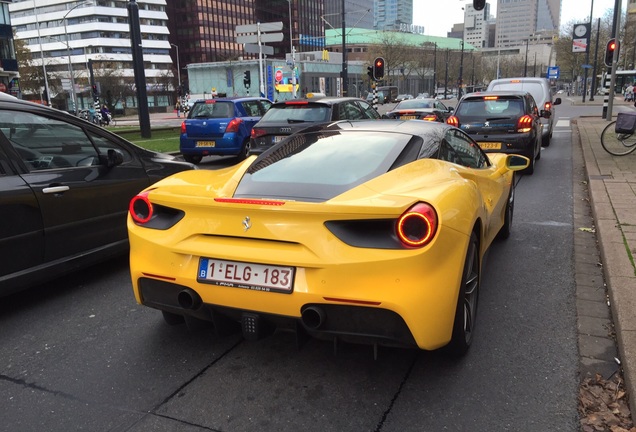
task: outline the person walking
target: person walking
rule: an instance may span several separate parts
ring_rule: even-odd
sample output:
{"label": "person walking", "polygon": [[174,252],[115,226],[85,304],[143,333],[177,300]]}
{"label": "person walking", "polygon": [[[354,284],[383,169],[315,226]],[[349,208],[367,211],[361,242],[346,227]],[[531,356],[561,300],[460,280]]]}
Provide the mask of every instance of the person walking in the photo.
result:
{"label": "person walking", "polygon": [[175,108],[177,113],[177,117],[180,118],[181,108],[181,104],[179,100],[178,99],[175,105]]}

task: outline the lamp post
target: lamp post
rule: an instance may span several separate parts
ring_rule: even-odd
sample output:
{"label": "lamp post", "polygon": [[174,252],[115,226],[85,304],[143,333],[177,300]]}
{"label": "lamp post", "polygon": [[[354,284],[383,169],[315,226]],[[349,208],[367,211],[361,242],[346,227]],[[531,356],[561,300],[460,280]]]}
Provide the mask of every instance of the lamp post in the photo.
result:
{"label": "lamp post", "polygon": [[69,35],[67,29],[67,18],[70,13],[75,9],[81,6],[93,3],[90,1],[84,1],[77,4],[68,10],[66,14],[63,16],[64,26],[64,30],[66,38],[66,43],[68,62],[68,67],[71,81],[72,93],[71,91],[74,111],[75,115],[79,114],[78,113],[77,98],[76,94],[74,77],[71,59],[71,55],[69,41]]}
{"label": "lamp post", "polygon": [[181,80],[180,65],[179,52],[179,48],[176,44],[172,44],[172,42],[170,45],[176,48],[177,67],[178,77],[178,82],[179,90],[181,87]]}
{"label": "lamp post", "polygon": [[290,47],[291,63],[290,65],[292,77],[292,97],[295,99],[297,96],[296,89],[296,85],[295,60],[295,54],[293,44],[293,40],[292,17],[292,0],[288,0],[289,8],[289,29]]}
{"label": "lamp post", "polygon": [[40,33],[40,27],[38,17],[37,9],[35,0],[34,1],[34,13],[36,22],[38,38],[38,43],[40,46],[40,51],[43,71],[44,79],[44,89],[46,96],[45,100],[40,102],[46,102],[47,106],[51,106],[47,74],[44,60],[42,44]]}

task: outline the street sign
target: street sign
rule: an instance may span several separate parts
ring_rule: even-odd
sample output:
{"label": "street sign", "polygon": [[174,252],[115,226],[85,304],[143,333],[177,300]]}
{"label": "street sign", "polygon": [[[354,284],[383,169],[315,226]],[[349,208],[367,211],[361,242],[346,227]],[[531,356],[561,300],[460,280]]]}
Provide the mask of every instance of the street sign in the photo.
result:
{"label": "street sign", "polygon": [[[248,53],[259,54],[259,47],[257,44],[245,43],[244,48],[245,52]],[[273,47],[265,45],[261,45],[262,53],[266,55],[273,55],[274,51]]]}
{"label": "street sign", "polygon": [[583,64],[581,67],[585,69],[591,69],[594,67],[591,65],[587,64]]}
{"label": "street sign", "polygon": [[547,78],[552,79],[558,79],[560,74],[560,68],[557,66],[550,66],[552,67],[548,67],[547,74]]}
{"label": "street sign", "polygon": [[62,85],[62,89],[67,91],[71,91],[72,87],[71,83],[71,79],[67,78],[61,78],[60,80]]}
{"label": "street sign", "polygon": [[235,31],[237,34],[242,33],[257,33],[260,25],[260,32],[270,32],[281,31],[283,28],[283,22],[273,22],[271,23],[264,23],[254,24],[240,25],[236,26]]}
{"label": "street sign", "polygon": [[[260,36],[261,43],[274,42],[278,42],[282,41],[284,37],[282,33],[261,33]],[[258,37],[257,33],[252,35],[238,35],[236,38],[236,42],[242,44],[258,44]]]}

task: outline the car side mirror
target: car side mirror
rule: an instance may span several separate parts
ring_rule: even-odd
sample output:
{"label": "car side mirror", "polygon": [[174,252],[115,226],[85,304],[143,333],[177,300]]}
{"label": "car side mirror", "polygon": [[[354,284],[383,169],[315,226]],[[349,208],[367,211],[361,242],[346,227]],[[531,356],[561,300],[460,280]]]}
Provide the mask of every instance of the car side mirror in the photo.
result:
{"label": "car side mirror", "polygon": [[562,102],[561,98],[558,97],[553,101],[553,105],[558,105],[562,103]]}
{"label": "car side mirror", "polygon": [[541,110],[540,112],[540,116],[544,118],[550,118],[552,114],[550,111],[545,110]]}
{"label": "car side mirror", "polygon": [[100,161],[105,164],[108,168],[112,168],[115,166],[121,165],[124,161],[124,157],[120,150],[113,149],[108,149],[106,157],[100,155]]}

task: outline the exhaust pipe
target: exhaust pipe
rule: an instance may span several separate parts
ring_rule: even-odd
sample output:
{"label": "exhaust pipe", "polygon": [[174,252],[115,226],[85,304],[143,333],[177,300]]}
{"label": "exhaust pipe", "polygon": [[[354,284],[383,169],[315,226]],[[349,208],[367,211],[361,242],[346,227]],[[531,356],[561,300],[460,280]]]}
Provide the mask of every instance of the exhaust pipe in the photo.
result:
{"label": "exhaust pipe", "polygon": [[301,319],[303,323],[308,329],[315,330],[319,329],[324,323],[326,319],[326,315],[323,309],[319,307],[314,306],[310,306],[303,310],[301,314]]}
{"label": "exhaust pipe", "polygon": [[193,290],[188,288],[183,290],[178,294],[177,299],[178,303],[182,308],[187,309],[198,309],[202,303],[201,297]]}

